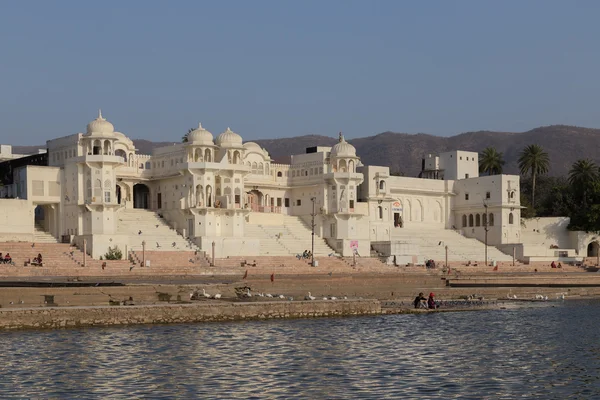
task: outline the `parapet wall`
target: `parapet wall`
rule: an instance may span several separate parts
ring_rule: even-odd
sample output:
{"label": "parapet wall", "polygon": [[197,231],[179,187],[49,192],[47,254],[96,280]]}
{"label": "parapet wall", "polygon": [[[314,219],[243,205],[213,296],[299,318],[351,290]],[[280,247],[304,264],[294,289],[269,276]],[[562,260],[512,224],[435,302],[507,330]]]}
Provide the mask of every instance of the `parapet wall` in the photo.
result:
{"label": "parapet wall", "polygon": [[0,329],[30,329],[123,325],[146,324],[183,323],[263,319],[300,318],[381,314],[381,303],[376,300],[319,300],[313,301],[252,302],[242,303],[178,304],[134,306],[65,307],[14,309],[0,309]]}

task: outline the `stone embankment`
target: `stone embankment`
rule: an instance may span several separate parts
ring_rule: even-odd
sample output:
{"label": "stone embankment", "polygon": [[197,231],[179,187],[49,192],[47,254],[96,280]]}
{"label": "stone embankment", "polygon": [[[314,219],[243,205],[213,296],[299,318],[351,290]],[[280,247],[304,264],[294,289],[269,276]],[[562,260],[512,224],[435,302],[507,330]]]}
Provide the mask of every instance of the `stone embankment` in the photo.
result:
{"label": "stone embankment", "polygon": [[265,302],[220,302],[197,304],[175,304],[132,306],[59,307],[0,309],[0,329],[6,330],[23,329],[38,329],[76,327],[147,324],[184,323],[223,321],[273,319],[368,315],[382,313],[381,304],[378,300],[358,300],[332,300]]}

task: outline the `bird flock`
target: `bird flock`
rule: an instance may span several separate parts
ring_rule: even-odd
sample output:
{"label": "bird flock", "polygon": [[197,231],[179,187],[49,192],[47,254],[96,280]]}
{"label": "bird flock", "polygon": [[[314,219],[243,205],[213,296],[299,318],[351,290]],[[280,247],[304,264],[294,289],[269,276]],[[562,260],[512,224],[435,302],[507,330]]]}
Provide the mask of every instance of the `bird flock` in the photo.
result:
{"label": "bird flock", "polygon": [[[238,295],[239,297],[244,298],[268,298],[285,300],[292,301],[294,300],[294,297],[281,294],[275,294],[259,292],[253,293],[248,287],[245,291]],[[221,299],[222,297],[221,293],[212,294],[208,293],[204,288],[201,292],[196,290],[189,293],[189,300],[212,299]],[[317,297],[313,296],[309,291],[307,295],[304,298],[304,300],[317,300]],[[334,296],[323,296],[321,300],[338,300],[338,298]],[[348,300],[347,296],[345,296],[339,299]]]}

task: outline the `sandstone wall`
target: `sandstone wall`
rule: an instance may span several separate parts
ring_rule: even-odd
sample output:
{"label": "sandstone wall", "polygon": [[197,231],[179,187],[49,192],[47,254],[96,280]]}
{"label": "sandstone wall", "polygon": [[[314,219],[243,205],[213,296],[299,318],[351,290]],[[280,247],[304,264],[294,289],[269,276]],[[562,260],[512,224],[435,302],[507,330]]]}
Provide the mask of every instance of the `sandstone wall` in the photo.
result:
{"label": "sandstone wall", "polygon": [[183,323],[217,321],[263,319],[320,317],[377,314],[381,312],[380,302],[376,300],[349,300],[327,301],[315,301],[231,303],[127,306],[73,307],[58,308],[0,309],[0,329],[52,328],[144,324]]}

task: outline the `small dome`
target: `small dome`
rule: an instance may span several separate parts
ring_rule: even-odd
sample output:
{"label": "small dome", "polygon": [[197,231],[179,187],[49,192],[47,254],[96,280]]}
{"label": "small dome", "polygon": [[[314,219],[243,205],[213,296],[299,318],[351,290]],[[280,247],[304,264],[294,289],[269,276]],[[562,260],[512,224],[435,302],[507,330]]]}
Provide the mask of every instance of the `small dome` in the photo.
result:
{"label": "small dome", "polygon": [[198,144],[213,145],[213,135],[208,130],[204,129],[200,123],[196,129],[189,133],[188,138],[188,143],[194,144]]}
{"label": "small dome", "polygon": [[217,137],[216,142],[217,146],[228,147],[234,147],[241,146],[243,141],[241,136],[234,132],[230,128],[226,128],[228,129],[222,133]]}
{"label": "small dome", "polygon": [[341,132],[339,135],[339,142],[335,145],[333,147],[331,151],[331,157],[356,157],[356,150],[354,146],[346,142],[344,137]]}
{"label": "small dome", "polygon": [[99,110],[99,116],[94,120],[90,122],[87,126],[87,135],[96,134],[114,134],[114,125],[102,117],[101,110]]}
{"label": "small dome", "polygon": [[253,142],[247,142],[243,145],[245,149],[252,150],[257,150],[263,152],[263,149],[257,143]]}

